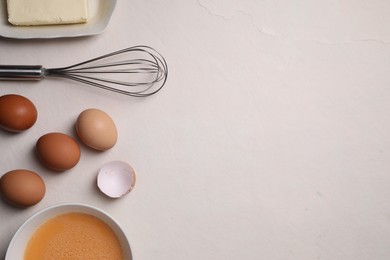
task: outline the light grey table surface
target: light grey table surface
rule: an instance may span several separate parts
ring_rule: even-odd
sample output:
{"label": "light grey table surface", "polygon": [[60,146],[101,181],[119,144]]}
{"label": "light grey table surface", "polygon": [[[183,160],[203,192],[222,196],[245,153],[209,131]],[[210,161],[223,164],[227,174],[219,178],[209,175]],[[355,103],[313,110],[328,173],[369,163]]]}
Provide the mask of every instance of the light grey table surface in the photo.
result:
{"label": "light grey table surface", "polygon": [[[46,80],[32,83],[0,82],[0,94],[18,93],[34,101],[39,113],[38,122],[27,132],[12,135],[0,130],[0,174],[16,168],[32,169],[42,175],[47,185],[47,194],[39,204],[27,209],[17,209],[0,200],[0,254],[4,254],[15,231],[30,215],[45,207],[64,202],[86,203],[105,210],[118,220],[129,237],[135,260],[259,260],[315,260],[383,260],[390,258],[390,2],[350,0],[330,1],[239,1],[193,0],[143,1],[119,1],[105,33],[89,37],[23,40],[0,38],[0,64],[40,64],[50,67],[67,65],[125,47],[142,44],[154,47],[166,58],[169,68],[168,82],[162,91],[151,97],[139,99],[106,92],[68,81]],[[83,146],[81,160],[75,168],[62,173],[54,173],[41,166],[33,152],[36,140],[44,133],[58,131],[73,135],[75,119],[82,110],[93,107],[102,109],[112,116],[118,127],[119,137],[117,145],[105,153],[95,153]],[[137,183],[132,193],[118,200],[109,200],[99,193],[95,186],[97,171],[103,164],[113,160],[128,161],[137,171]]]}

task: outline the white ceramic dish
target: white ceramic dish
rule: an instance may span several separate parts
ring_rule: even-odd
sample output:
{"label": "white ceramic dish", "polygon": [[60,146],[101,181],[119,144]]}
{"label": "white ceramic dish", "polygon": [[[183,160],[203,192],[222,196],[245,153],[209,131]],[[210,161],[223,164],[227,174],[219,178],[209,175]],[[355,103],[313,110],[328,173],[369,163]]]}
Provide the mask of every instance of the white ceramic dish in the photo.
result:
{"label": "white ceramic dish", "polygon": [[74,204],[66,203],[49,207],[38,212],[32,216],[18,229],[9,245],[6,253],[5,260],[14,260],[23,259],[24,250],[31,236],[39,225],[43,223],[47,220],[57,215],[70,212],[76,212],[90,214],[101,219],[111,227],[116,234],[121,244],[124,255],[124,259],[133,260],[129,243],[123,231],[117,222],[107,213],[95,207],[83,204]]}
{"label": "white ceramic dish", "polygon": [[8,38],[28,39],[37,38],[51,38],[74,37],[93,35],[102,33],[107,27],[111,18],[116,5],[117,0],[88,0],[89,17],[88,22],[84,24],[60,25],[34,26],[17,26],[11,25],[8,21],[8,17],[6,1],[5,0],[0,2],[0,36]]}

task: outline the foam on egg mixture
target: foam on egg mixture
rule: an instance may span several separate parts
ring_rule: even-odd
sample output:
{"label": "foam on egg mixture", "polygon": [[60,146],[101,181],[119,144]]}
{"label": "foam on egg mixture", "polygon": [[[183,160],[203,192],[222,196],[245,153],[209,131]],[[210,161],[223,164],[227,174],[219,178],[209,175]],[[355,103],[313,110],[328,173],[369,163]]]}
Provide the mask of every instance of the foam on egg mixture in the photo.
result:
{"label": "foam on egg mixture", "polygon": [[41,225],[35,232],[30,239],[26,248],[24,256],[24,260],[50,259],[92,259],[97,260],[102,259],[123,260],[123,252],[119,241],[113,230],[104,222],[98,218],[88,214],[80,213],[66,213],[50,219]]}

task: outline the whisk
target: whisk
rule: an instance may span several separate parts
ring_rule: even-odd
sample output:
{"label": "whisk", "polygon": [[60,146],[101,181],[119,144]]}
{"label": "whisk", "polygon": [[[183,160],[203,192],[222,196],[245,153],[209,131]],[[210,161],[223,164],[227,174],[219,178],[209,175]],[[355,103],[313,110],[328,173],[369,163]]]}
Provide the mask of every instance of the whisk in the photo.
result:
{"label": "whisk", "polygon": [[165,85],[168,74],[168,67],[164,58],[154,49],[148,46],[141,45],[127,48],[117,51],[70,66],[57,68],[45,68],[40,65],[0,65],[0,80],[40,80],[46,77],[64,78],[77,81],[92,86],[126,95],[137,97],[142,97],[149,96],[156,93]]}

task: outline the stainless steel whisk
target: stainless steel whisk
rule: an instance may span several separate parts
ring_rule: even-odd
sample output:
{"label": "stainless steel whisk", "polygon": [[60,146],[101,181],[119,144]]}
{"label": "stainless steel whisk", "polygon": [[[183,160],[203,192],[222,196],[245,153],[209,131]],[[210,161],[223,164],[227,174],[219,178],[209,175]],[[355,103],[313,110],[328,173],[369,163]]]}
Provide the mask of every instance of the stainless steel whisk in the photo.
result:
{"label": "stainless steel whisk", "polygon": [[138,97],[142,97],[149,96],[159,91],[165,85],[168,74],[168,68],[165,59],[154,49],[150,47],[141,45],[120,50],[70,66],[58,68],[45,68],[40,65],[0,65],[0,80],[40,80],[46,77],[54,77],[65,78],[87,84],[96,87],[126,95]]}

